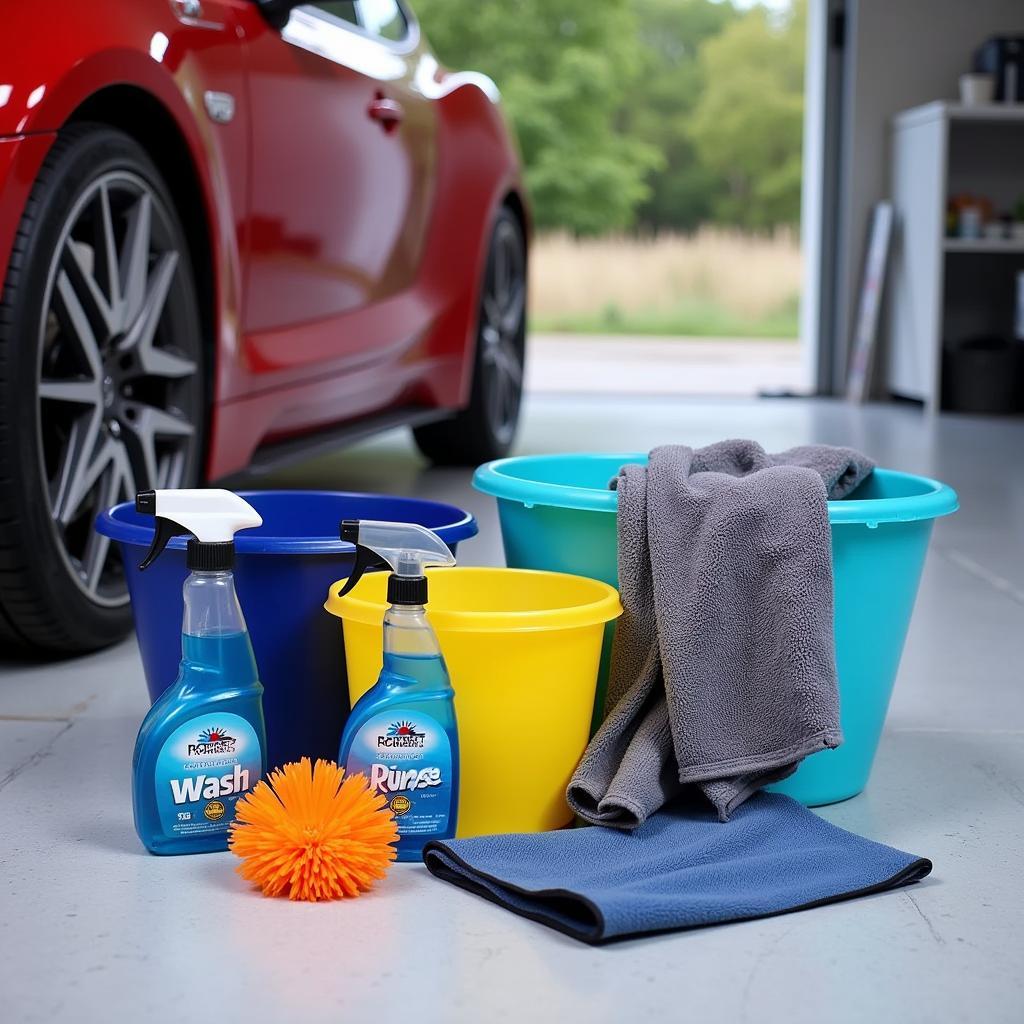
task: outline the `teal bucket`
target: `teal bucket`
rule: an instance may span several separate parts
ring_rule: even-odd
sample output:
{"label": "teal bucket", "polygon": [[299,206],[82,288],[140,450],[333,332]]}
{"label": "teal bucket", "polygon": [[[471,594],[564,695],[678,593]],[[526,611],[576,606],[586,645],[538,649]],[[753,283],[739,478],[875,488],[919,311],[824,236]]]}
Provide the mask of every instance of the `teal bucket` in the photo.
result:
{"label": "teal bucket", "polygon": [[[879,468],[847,500],[828,502],[832,539],[836,655],[844,745],[809,756],[791,777],[773,788],[812,806],[847,800],[865,788],[881,734],[908,627],[934,519],[957,511],[957,495],[949,486],[927,478]],[[526,456],[499,460],[480,467],[474,475],[474,487],[496,498],[508,566],[566,572],[617,584],[617,494],[607,486],[623,464],[647,462],[646,454],[600,454]],[[612,644],[605,644],[606,660]]]}

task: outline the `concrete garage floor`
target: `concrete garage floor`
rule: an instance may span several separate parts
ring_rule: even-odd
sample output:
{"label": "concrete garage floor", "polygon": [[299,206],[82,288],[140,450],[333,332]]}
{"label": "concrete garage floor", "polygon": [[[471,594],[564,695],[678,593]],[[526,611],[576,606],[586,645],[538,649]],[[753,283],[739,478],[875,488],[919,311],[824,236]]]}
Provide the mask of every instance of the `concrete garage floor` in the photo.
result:
{"label": "concrete garage floor", "polygon": [[[134,640],[98,655],[53,666],[6,663],[0,670],[0,863],[0,1020],[15,1021],[331,1020],[544,1021],[692,1020],[697,1021],[1019,1021],[1024,1003],[1024,894],[1019,867],[1024,840],[1024,433],[1021,423],[949,418],[930,421],[915,409],[791,401],[694,401],[544,396],[529,402],[520,450],[641,449],[672,439],[697,444],[729,436],[752,436],[774,449],[811,441],[851,444],[873,454],[883,465],[938,476],[959,490],[963,510],[937,527],[873,780],[864,795],[820,812],[843,827],[934,859],[934,875],[908,890],[786,916],[591,949],[428,877],[419,865],[399,865],[377,891],[354,902],[295,906],[255,895],[237,878],[230,854],[162,859],[144,855],[131,826],[129,770],[133,741],[147,702]],[[394,491],[461,503],[479,517],[483,536],[459,549],[464,561],[500,562],[496,517],[490,500],[470,490],[468,472],[427,469],[399,432],[282,473],[264,483]]]}

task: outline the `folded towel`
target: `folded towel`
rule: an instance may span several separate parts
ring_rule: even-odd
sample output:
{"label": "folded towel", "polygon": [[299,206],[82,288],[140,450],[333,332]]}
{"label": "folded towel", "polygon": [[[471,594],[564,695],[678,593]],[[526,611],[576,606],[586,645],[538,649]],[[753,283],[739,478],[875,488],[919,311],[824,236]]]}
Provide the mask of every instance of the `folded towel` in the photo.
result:
{"label": "folded towel", "polygon": [[674,446],[653,449],[647,466],[624,465],[618,478],[619,579],[624,613],[618,623],[603,724],[590,743],[568,788],[568,801],[578,815],[594,824],[635,828],[687,784],[698,784],[724,821],[753,792],[792,773],[804,756],[841,743],[834,654],[832,572],[827,500],[845,497],[872,471],[873,463],[850,449],[808,445],[771,456],[751,441],[725,441],[702,449]]}
{"label": "folded towel", "polygon": [[857,836],[833,825],[786,796],[761,793],[739,808],[727,824],[720,823],[705,803],[678,800],[632,832],[595,826],[540,834],[494,836],[428,843],[424,850],[424,863],[435,876],[482,896],[507,909],[592,944],[648,933],[751,919],[800,910],[891,889],[921,879],[931,872],[931,862]]}

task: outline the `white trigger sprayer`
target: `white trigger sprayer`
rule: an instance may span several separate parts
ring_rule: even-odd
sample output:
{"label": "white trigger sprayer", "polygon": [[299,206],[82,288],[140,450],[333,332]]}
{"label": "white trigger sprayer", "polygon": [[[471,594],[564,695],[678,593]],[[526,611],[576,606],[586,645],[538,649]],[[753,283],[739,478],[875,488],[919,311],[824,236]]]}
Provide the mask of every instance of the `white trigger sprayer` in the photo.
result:
{"label": "white trigger sprayer", "polygon": [[234,536],[237,531],[262,526],[263,519],[245,500],[232,492],[221,489],[182,489],[178,490],[151,490],[137,493],[135,504],[137,512],[156,516],[156,529],[151,546],[139,568],[144,570],[158,557],[174,536],[191,535],[188,547],[188,568],[193,569],[229,569],[233,566]]}

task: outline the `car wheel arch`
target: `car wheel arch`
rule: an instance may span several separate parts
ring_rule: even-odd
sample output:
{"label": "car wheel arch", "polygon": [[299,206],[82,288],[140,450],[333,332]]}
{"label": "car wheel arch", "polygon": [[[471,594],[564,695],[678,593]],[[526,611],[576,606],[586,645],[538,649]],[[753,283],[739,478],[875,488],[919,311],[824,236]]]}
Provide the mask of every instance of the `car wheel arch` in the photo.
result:
{"label": "car wheel arch", "polygon": [[527,256],[528,258],[529,243],[532,236],[532,226],[524,196],[518,189],[511,189],[506,192],[499,206],[507,207],[516,216],[527,244]]}
{"label": "car wheel arch", "polygon": [[68,117],[66,125],[84,122],[99,123],[122,131],[140,145],[160,170],[184,228],[199,302],[208,393],[205,397],[208,416],[213,407],[219,315],[215,245],[206,190],[188,140],[171,111],[149,91],[131,84],[117,84],[102,88],[83,101]]}

